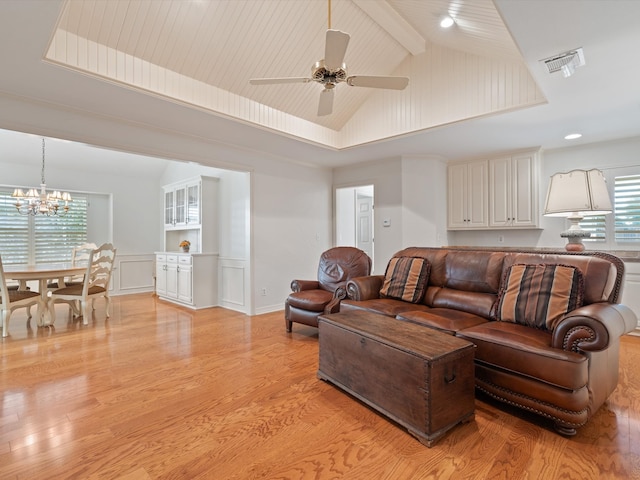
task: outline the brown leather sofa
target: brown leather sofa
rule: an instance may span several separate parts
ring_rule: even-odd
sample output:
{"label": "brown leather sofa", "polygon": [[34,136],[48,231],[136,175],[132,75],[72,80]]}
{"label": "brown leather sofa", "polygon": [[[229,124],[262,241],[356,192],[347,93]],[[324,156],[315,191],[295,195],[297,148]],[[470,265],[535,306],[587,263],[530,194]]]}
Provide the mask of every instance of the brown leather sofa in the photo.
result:
{"label": "brown leather sofa", "polygon": [[[380,291],[386,276],[378,275],[351,279],[347,284],[347,296],[341,303],[340,310],[365,309],[450,333],[475,344],[476,388],[494,398],[553,420],[557,432],[572,436],[601,406],[616,387],[618,379],[620,337],[637,326],[637,316],[627,307],[618,303],[623,285],[624,265],[619,258],[605,253],[589,252],[502,251],[411,247],[396,253],[393,258],[415,257],[426,259],[430,268],[424,294],[418,302],[412,303],[395,298],[381,297]],[[559,317],[553,328],[531,326],[525,322],[496,320],[497,307],[507,296],[504,280],[513,269],[540,264],[577,268],[581,280],[572,285],[583,287],[580,306]],[[528,295],[520,300],[527,302]]]}

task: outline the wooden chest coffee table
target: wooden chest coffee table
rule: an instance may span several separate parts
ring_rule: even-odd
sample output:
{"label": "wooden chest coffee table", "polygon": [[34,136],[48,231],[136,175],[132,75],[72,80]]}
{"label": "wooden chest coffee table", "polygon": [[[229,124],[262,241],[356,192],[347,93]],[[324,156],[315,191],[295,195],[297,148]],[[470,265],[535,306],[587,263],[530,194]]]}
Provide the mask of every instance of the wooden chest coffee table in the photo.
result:
{"label": "wooden chest coffee table", "polygon": [[472,420],[474,416],[474,344],[438,331],[385,316],[364,311],[348,311],[319,316],[319,364],[318,377],[334,384],[404,427],[424,444],[429,446],[457,424]]}

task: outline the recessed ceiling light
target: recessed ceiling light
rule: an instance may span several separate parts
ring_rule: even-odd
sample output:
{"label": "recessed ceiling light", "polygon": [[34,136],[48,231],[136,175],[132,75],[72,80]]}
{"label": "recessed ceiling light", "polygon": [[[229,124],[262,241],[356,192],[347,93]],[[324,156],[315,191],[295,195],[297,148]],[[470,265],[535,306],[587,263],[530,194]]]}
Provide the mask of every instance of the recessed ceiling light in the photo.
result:
{"label": "recessed ceiling light", "polygon": [[573,134],[569,134],[564,137],[565,140],[572,140],[577,139],[582,137],[582,134],[578,133],[571,133]]}
{"label": "recessed ceiling light", "polygon": [[447,15],[447,16],[442,17],[442,18],[440,22],[440,26],[443,28],[447,28],[451,27],[455,23],[453,18],[452,17]]}

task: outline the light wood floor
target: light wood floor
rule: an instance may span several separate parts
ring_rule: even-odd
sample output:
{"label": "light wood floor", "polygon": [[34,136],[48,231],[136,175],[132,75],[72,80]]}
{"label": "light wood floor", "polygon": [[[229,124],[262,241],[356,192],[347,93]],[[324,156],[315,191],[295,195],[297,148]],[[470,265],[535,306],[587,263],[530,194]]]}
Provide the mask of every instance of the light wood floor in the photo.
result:
{"label": "light wood floor", "polygon": [[0,480],[11,479],[385,479],[587,479],[640,478],[640,337],[625,337],[622,343],[620,384],[607,403],[574,438],[558,436],[545,421],[477,397],[475,421],[457,427],[429,449],[404,430],[316,376],[318,356],[317,329],[294,324],[293,334],[286,334],[282,312],[252,317],[217,308],[193,312],[157,300],[149,294],[114,298],[112,318],[105,321],[103,304],[99,302],[89,327],[66,317],[66,306],[60,304],[55,329],[27,328],[24,310],[13,314],[9,337],[2,341],[0,424]]}

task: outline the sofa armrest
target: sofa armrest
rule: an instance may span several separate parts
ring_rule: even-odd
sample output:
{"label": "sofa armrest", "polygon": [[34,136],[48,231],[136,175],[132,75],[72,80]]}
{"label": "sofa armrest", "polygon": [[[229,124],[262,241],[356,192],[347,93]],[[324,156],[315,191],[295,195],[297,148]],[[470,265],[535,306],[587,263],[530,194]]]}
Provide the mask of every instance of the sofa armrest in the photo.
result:
{"label": "sofa armrest", "polygon": [[298,292],[306,290],[319,289],[320,287],[318,280],[293,280],[291,283],[291,290],[294,292]]}
{"label": "sofa armrest", "polygon": [[384,280],[384,275],[372,275],[374,276],[356,277],[348,281],[346,286],[346,290],[348,298],[354,300],[359,301],[379,298],[379,293]]}
{"label": "sofa armrest", "polygon": [[563,318],[553,331],[552,346],[576,352],[583,351],[597,351],[604,350],[609,347],[613,340],[635,329],[637,325],[637,318],[631,309],[624,305],[601,302],[581,307],[570,312]]}

